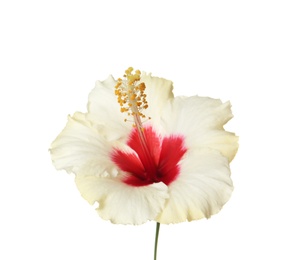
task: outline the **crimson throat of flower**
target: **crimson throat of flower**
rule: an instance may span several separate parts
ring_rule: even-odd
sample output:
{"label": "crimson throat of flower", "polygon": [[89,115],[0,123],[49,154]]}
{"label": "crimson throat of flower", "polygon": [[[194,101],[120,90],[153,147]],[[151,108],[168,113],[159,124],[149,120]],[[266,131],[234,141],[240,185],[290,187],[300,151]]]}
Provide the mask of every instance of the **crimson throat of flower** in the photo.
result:
{"label": "crimson throat of flower", "polygon": [[180,135],[171,135],[162,137],[156,133],[150,124],[143,126],[141,119],[147,117],[141,112],[148,107],[145,91],[146,86],[143,82],[139,83],[141,76],[140,70],[136,70],[133,75],[133,68],[128,68],[125,72],[124,78],[127,80],[118,79],[115,89],[115,94],[119,103],[121,108],[121,112],[133,117],[134,124],[126,145],[131,148],[131,152],[127,152],[115,148],[111,153],[111,159],[124,174],[123,181],[127,184],[133,186],[143,186],[159,182],[162,182],[168,185],[178,177],[180,170],[179,162],[180,162],[187,150],[184,144],[184,137]]}

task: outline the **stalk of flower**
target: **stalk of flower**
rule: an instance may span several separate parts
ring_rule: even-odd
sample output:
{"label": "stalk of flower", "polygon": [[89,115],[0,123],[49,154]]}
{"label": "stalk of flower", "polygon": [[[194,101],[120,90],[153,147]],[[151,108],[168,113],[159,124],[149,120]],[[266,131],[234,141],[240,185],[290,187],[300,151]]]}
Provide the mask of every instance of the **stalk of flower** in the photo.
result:
{"label": "stalk of flower", "polygon": [[172,81],[155,77],[128,67],[122,79],[115,80],[112,76],[102,82],[98,81],[94,90],[89,94],[88,113],[76,112],[72,117],[68,117],[68,124],[51,145],[51,156],[55,167],[75,174],[76,184],[82,195],[90,204],[98,204],[97,211],[102,218],[117,224],[141,224],[149,220],[156,220],[155,260],[160,223],[165,224],[208,218],[220,210],[230,197],[233,188],[230,176],[229,163],[234,157],[238,148],[238,139],[235,134],[225,131],[223,127],[232,116],[230,103],[206,97],[174,97],[172,91]]}

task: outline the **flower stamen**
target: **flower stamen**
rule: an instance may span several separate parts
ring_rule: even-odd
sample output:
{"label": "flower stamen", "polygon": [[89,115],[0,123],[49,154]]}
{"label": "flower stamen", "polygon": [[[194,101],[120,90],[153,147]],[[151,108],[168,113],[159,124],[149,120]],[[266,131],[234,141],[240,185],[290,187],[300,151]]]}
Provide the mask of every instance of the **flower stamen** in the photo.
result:
{"label": "flower stamen", "polygon": [[[147,163],[146,165],[148,169],[146,169],[147,178],[155,179],[155,173],[157,170],[157,166],[154,161],[150,152],[144,132],[145,130],[142,124],[142,119],[147,117],[141,112],[148,108],[148,104],[145,93],[146,86],[144,82],[139,82],[141,77],[141,73],[138,69],[133,73],[134,68],[130,67],[124,72],[126,73],[122,76],[126,79],[124,80],[118,77],[117,83],[115,87],[115,95],[117,96],[117,100],[120,106],[120,110],[122,113],[127,112],[128,116],[133,116],[134,123],[133,125],[137,130],[138,136],[140,140],[141,146],[146,158]],[[128,120],[126,119],[123,121],[127,122]]]}
{"label": "flower stamen", "polygon": [[117,96],[117,100],[120,106],[120,110],[122,113],[127,112],[130,117],[130,115],[134,117],[134,120],[136,127],[139,123],[139,127],[142,127],[140,118],[146,118],[142,111],[148,108],[148,103],[146,99],[146,95],[144,92],[146,88],[145,83],[141,82],[139,83],[141,76],[141,72],[137,69],[133,74],[133,67],[129,67],[125,72],[124,76],[125,80],[118,78],[117,83],[115,87],[115,95]]}

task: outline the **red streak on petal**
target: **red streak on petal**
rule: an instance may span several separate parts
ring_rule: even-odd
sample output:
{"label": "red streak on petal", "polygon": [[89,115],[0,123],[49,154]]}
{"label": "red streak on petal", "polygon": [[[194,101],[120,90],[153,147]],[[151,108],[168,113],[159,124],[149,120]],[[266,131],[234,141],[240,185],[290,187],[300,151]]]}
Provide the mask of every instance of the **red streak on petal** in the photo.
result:
{"label": "red streak on petal", "polygon": [[158,167],[158,173],[162,175],[160,177],[165,184],[168,185],[177,178],[177,177],[179,173],[180,169],[178,164],[187,150],[184,146],[182,137],[174,136],[169,136],[171,137],[164,138],[162,143],[162,147],[160,155],[160,159]]}
{"label": "red streak on petal", "polygon": [[184,146],[184,136],[173,135],[162,138],[155,133],[151,126],[144,128],[144,133],[146,140],[146,145],[149,151],[149,157],[144,151],[137,131],[133,130],[130,135],[127,145],[134,150],[134,153],[127,153],[115,148],[111,154],[112,161],[123,171],[127,173],[127,176],[122,180],[127,184],[134,186],[142,186],[151,184],[157,182],[164,182],[167,186],[178,177],[180,170],[179,163],[183,156],[187,150]]}
{"label": "red streak on petal", "polygon": [[145,170],[142,163],[137,155],[138,154],[131,153],[127,153],[117,149],[115,149],[111,156],[114,163],[119,166],[122,171],[128,172],[137,178],[142,179],[144,179],[145,174]]}
{"label": "red streak on petal", "polygon": [[[157,166],[157,164],[159,160],[160,153],[161,147],[160,149],[161,142],[160,137],[153,131],[152,127],[146,127],[148,128],[144,128],[144,133],[146,138],[147,144],[150,154],[153,159],[154,162]],[[136,130],[134,128],[134,131],[132,131],[131,135],[127,144],[129,146],[137,153],[141,160],[146,160],[145,155],[141,147],[140,139],[138,138],[138,134]]]}

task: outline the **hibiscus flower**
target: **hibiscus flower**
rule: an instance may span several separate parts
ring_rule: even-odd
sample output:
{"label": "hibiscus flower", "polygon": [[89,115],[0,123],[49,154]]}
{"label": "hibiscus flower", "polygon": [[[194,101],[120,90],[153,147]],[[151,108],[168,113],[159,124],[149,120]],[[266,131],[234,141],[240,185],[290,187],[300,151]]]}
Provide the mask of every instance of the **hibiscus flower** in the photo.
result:
{"label": "hibiscus flower", "polygon": [[69,116],[67,124],[63,130],[53,142],[50,149],[53,163],[58,170],[62,169],[75,174],[75,182],[82,196],[91,204],[97,205],[96,211],[103,219],[122,224],[141,224],[149,220],[165,224],[208,218],[219,211],[229,199],[233,189],[229,165],[238,150],[238,139],[235,134],[224,130],[223,126],[232,118],[230,102],[223,103],[217,99],[196,96],[188,97],[180,96],[175,98],[172,92],[172,81],[152,76],[129,68],[125,73],[124,78],[116,80],[111,76],[104,81],[98,81],[95,87],[89,95],[88,112],[84,113],[76,112],[73,116]]}

